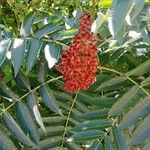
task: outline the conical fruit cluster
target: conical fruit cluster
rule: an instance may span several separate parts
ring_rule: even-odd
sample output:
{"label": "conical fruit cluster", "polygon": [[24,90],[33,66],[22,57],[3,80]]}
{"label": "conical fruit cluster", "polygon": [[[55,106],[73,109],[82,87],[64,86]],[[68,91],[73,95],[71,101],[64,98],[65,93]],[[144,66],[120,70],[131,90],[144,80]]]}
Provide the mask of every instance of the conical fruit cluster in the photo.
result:
{"label": "conical fruit cluster", "polygon": [[59,71],[63,74],[64,80],[64,89],[73,93],[74,93],[79,89],[85,90],[89,88],[89,87],[96,79],[96,71],[99,63],[96,56],[97,54],[97,49],[95,37],[91,31],[92,20],[90,15],[87,13],[85,13],[81,16],[80,21],[80,25],[78,34],[76,34],[68,50],[63,51],[62,56],[62,61],[58,68]]}

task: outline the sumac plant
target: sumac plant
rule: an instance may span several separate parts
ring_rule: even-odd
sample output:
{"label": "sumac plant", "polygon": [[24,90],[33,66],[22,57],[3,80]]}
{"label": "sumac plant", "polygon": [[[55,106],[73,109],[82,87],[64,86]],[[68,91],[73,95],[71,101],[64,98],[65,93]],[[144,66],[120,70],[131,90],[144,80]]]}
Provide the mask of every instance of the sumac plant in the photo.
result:
{"label": "sumac plant", "polygon": [[69,50],[63,51],[62,58],[62,62],[59,68],[59,71],[63,74],[65,82],[64,84],[64,88],[69,91],[72,92],[77,92],[77,90],[81,89],[85,90],[95,81],[96,77],[96,72],[98,65],[98,61],[96,56],[97,52],[96,40],[95,40],[94,36],[91,32],[91,26],[92,24],[91,17],[88,13],[84,13],[82,17],[81,15],[80,22],[79,32],[73,39],[73,41],[70,47],[69,46]]}
{"label": "sumac plant", "polygon": [[64,0],[52,1],[43,0],[39,1],[18,0],[8,1],[3,0],[0,4],[0,91],[0,150],[46,150],[50,149],[55,150],[150,150],[150,36],[149,1],[145,0],[110,0],[68,1]]}

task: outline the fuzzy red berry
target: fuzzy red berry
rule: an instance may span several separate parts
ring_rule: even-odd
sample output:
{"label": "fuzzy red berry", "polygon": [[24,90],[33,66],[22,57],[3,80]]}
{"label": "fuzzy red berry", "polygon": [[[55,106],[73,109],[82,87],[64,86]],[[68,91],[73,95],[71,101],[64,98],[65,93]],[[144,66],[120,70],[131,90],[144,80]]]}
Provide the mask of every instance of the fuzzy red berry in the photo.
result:
{"label": "fuzzy red berry", "polygon": [[99,63],[96,56],[97,54],[97,50],[96,41],[94,36],[92,32],[91,34],[91,29],[92,21],[91,17],[88,13],[84,13],[81,17],[80,19],[80,23],[79,30],[78,34],[74,37],[72,42],[68,50],[63,51],[62,56],[62,61],[58,68],[59,68],[59,71],[63,74],[64,80],[64,88],[68,91],[72,92],[73,93],[77,91],[78,89],[82,89],[84,90],[88,89],[91,84],[95,82],[96,78],[96,71]]}

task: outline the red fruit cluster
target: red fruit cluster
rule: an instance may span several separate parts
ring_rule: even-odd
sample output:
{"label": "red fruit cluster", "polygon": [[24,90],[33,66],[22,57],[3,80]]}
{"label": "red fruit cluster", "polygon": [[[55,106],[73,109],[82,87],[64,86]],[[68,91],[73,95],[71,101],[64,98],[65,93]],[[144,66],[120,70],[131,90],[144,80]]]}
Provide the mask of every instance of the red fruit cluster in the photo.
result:
{"label": "red fruit cluster", "polygon": [[63,51],[62,56],[62,61],[58,68],[59,71],[63,74],[64,80],[64,89],[73,93],[80,89],[86,90],[95,80],[96,78],[96,72],[98,65],[98,61],[96,56],[97,52],[97,50],[96,41],[94,36],[92,32],[91,34],[91,27],[92,21],[91,16],[87,13],[85,13],[81,16],[80,21],[80,25],[78,34],[74,36],[72,43],[69,48],[68,50]]}

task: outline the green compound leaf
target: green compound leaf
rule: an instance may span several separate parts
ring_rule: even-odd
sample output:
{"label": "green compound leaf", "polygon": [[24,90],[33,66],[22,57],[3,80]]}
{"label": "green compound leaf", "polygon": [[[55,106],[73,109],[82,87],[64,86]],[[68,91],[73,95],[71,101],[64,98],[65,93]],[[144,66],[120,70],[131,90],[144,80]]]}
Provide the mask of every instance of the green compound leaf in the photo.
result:
{"label": "green compound leaf", "polygon": [[42,86],[40,89],[41,96],[43,100],[43,101],[48,108],[54,112],[59,113],[57,114],[61,114],[61,109],[60,111],[59,106],[56,100],[54,95],[50,89],[49,90],[48,86]]}
{"label": "green compound leaf", "polygon": [[31,13],[29,14],[25,17],[25,18],[21,27],[20,32],[21,35],[26,36],[30,35],[32,31],[32,26],[34,19],[34,15],[35,14]]}
{"label": "green compound leaf", "polygon": [[108,150],[114,150],[113,144],[111,138],[112,137],[107,136],[105,139],[105,149]]}
{"label": "green compound leaf", "polygon": [[44,50],[46,61],[47,59],[48,67],[51,68],[57,63],[60,56],[60,49],[57,45],[53,43],[50,43],[46,45]]}
{"label": "green compound leaf", "polygon": [[119,125],[119,127],[124,128],[126,128],[130,126],[135,124],[147,115],[150,114],[150,97],[148,96],[147,96],[134,106],[123,118]]}
{"label": "green compound leaf", "polygon": [[42,40],[34,39],[32,39],[30,43],[30,47],[28,53],[27,62],[26,66],[27,70],[27,74],[29,72],[34,65],[39,54],[42,46],[43,42]]}
{"label": "green compound leaf", "polygon": [[146,73],[150,73],[150,68],[149,70],[150,66],[150,59],[148,59],[148,60],[139,65],[135,68],[132,70],[128,72],[127,73],[128,76],[140,76]]}
{"label": "green compound leaf", "polygon": [[105,132],[104,132],[100,130],[88,130],[86,131],[77,132],[72,136],[70,136],[72,137],[67,140],[70,141],[76,141],[80,142],[84,141],[88,141],[96,139],[99,139],[105,136]]}
{"label": "green compound leaf", "polygon": [[150,139],[150,115],[148,115],[138,126],[133,133],[133,134],[129,142],[131,145],[138,144],[142,143],[143,142],[147,139]]}
{"label": "green compound leaf", "polygon": [[44,126],[42,118],[38,108],[36,100],[36,96],[35,93],[31,92],[27,97],[27,102],[29,107],[31,111],[34,115],[37,122],[44,132],[46,133],[45,126]]}
{"label": "green compound leaf", "polygon": [[117,147],[117,149],[122,150],[128,150],[128,147],[124,138],[120,129],[116,127],[114,129],[113,127],[113,131],[115,140],[116,143],[115,143]]}
{"label": "green compound leaf", "polygon": [[15,37],[13,44],[13,46],[11,50],[12,60],[13,65],[15,74],[15,77],[17,75],[20,68],[22,64],[24,57],[26,42],[27,41],[22,39],[16,38]]}
{"label": "green compound leaf", "polygon": [[129,10],[130,4],[131,4],[131,0],[116,0],[113,2],[112,11],[112,25],[114,34],[117,34],[120,30],[124,23],[125,18]]}
{"label": "green compound leaf", "polygon": [[24,102],[20,101],[19,100],[16,104],[16,106],[17,118],[20,125],[26,133],[28,133],[35,143],[38,144],[39,142],[39,136],[37,132],[36,126],[33,119],[27,106]]}
{"label": "green compound leaf", "polygon": [[112,116],[118,115],[122,113],[131,103],[131,102],[141,98],[142,96],[143,95],[139,92],[141,92],[138,86],[134,85],[136,86],[134,86],[122,95],[118,100],[111,108],[109,112],[109,115]]}
{"label": "green compound leaf", "polygon": [[112,121],[107,119],[101,119],[97,120],[93,120],[84,122],[81,124],[76,125],[72,130],[71,128],[71,131],[76,132],[85,131],[83,130],[87,130],[98,129],[96,130],[100,129],[104,129],[111,126],[112,125]]}
{"label": "green compound leaf", "polygon": [[17,150],[16,146],[14,144],[10,139],[6,133],[2,130],[0,128],[0,149],[3,150]]}
{"label": "green compound leaf", "polygon": [[6,58],[6,56],[11,44],[11,40],[9,39],[2,39],[4,40],[0,40],[0,66],[1,66]]}
{"label": "green compound leaf", "polygon": [[28,136],[25,135],[25,134],[17,123],[11,116],[9,116],[11,115],[6,112],[4,112],[2,116],[3,118],[3,120],[7,128],[12,134],[14,137],[23,143],[30,146],[35,146],[35,144],[30,140]]}

